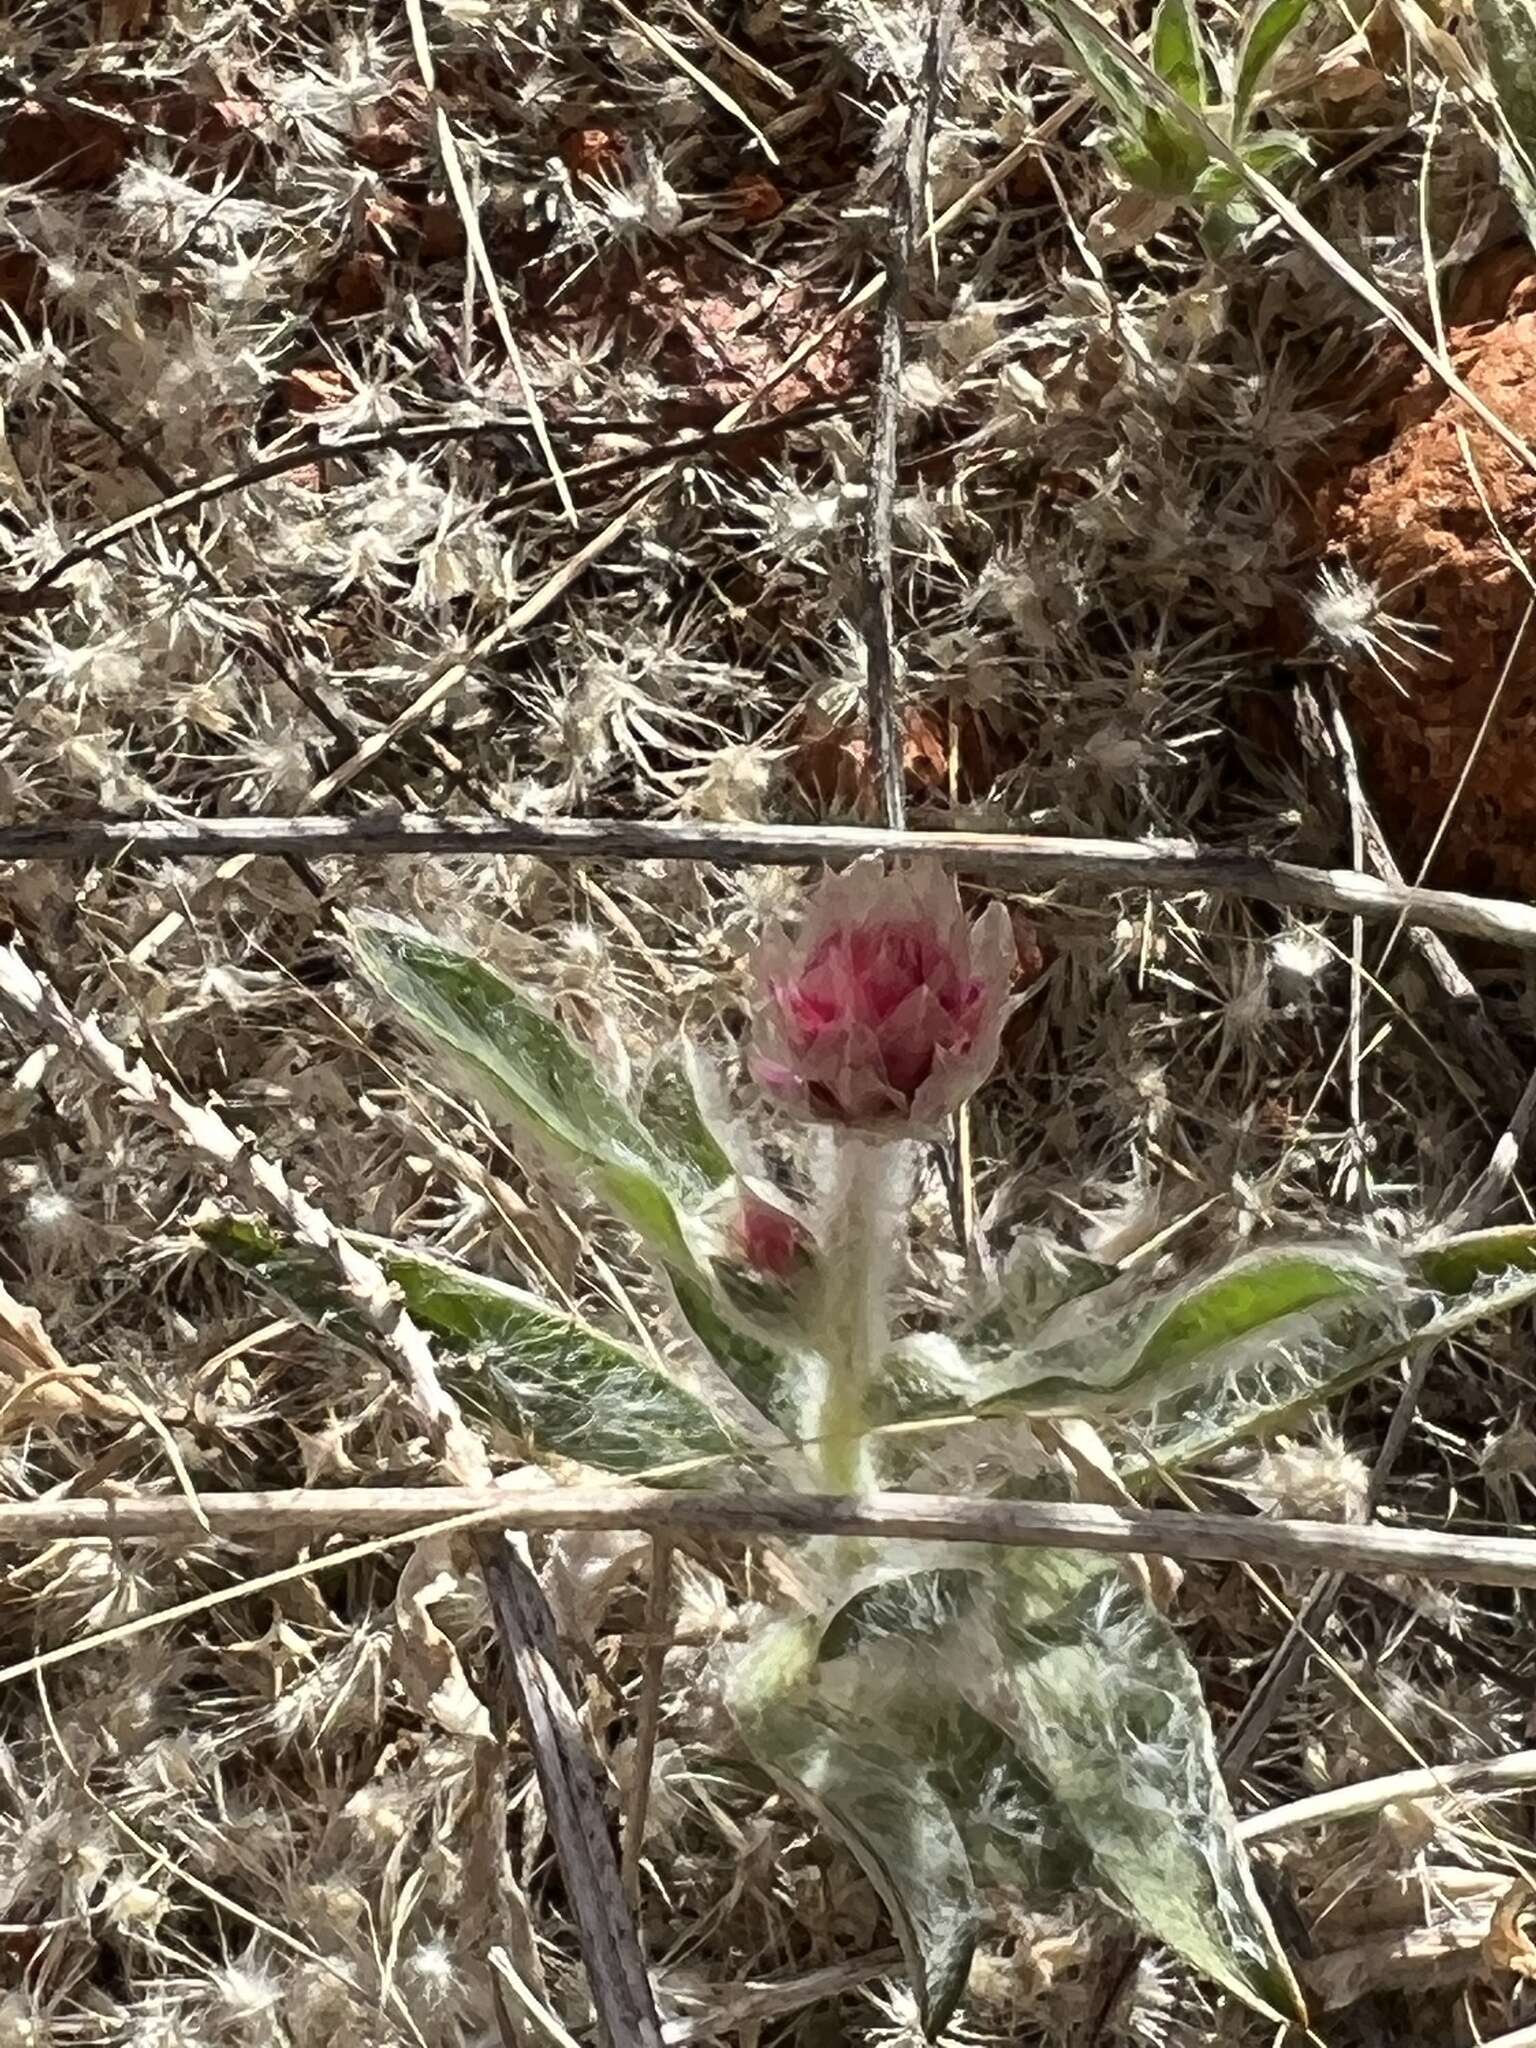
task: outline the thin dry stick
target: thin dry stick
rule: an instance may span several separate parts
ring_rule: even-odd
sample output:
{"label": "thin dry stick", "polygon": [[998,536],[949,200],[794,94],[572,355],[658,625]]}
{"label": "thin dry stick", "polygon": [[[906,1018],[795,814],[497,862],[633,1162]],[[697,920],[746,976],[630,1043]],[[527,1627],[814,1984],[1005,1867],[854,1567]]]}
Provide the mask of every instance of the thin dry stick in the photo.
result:
{"label": "thin dry stick", "polygon": [[792,102],[796,99],[796,88],[757,57],[731,41],[714,22],[689,0],[674,0],[674,4],[699,32],[735,64],[782,99]]}
{"label": "thin dry stick", "polygon": [[420,722],[471,673],[475,663],[536,622],[580,576],[626,532],[660,486],[659,477],[637,491],[604,526],[557,567],[528,598],[477,640],[467,653],[446,659],[423,689],[384,730],[370,737],[351,756],[310,788],[302,806],[306,812],[320,809],[336,794],[395,745],[404,734]]}
{"label": "thin dry stick", "polygon": [[[23,589],[0,593],[0,616],[42,608],[47,591],[70,571],[107,553],[115,544],[149,528],[166,529],[208,504],[317,461],[456,443],[533,436],[531,419],[515,415],[467,422],[452,420],[406,423],[327,437],[313,429],[266,451],[246,465],[179,488],[171,488],[160,498],[95,530],[51,562]],[[718,445],[772,431],[784,432],[842,414],[858,401],[836,398],[813,401],[765,420],[741,421],[739,404],[712,426],[635,453],[596,461],[565,472],[569,483],[598,482],[659,461],[673,462],[704,454]],[[586,434],[617,432],[644,435],[656,430],[645,420],[561,420],[560,432]],[[535,498],[555,488],[550,476],[524,488]],[[522,501],[517,489],[494,501],[499,506]]]}
{"label": "thin dry stick", "polygon": [[645,1614],[646,1647],[642,1661],[640,1710],[637,1721],[633,1762],[631,1800],[625,1822],[622,1869],[625,1893],[632,1906],[638,1902],[640,1873],[651,1780],[660,1721],[661,1696],[667,1647],[666,1632],[671,1612],[672,1544],[660,1535],[652,1542],[651,1571]]}
{"label": "thin dry stick", "polygon": [[1400,1801],[1436,1799],[1449,1796],[1467,1800],[1485,1800],[1530,1789],[1536,1782],[1536,1749],[1497,1758],[1400,1772],[1336,1788],[1246,1818],[1239,1823],[1239,1832],[1246,1841],[1270,1839],[1295,1831],[1373,1815]]}
{"label": "thin dry stick", "polygon": [[[1479,1080],[1498,1089],[1498,1108],[1507,1115],[1520,1096],[1525,1077],[1506,1040],[1489,1017],[1474,984],[1439,935],[1421,926],[1413,926],[1407,935],[1430,975],[1449,1001],[1451,1020],[1461,1034]],[[1399,885],[1405,880],[1380,820],[1362,784],[1353,733],[1336,690],[1330,688],[1327,695],[1328,736],[1335,750],[1350,809],[1359,813],[1370,867],[1385,880]],[[1320,741],[1322,712],[1304,684],[1301,695],[1312,704]]]}
{"label": "thin dry stick", "polygon": [[[467,1428],[438,1375],[430,1344],[374,1260],[342,1234],[319,1208],[290,1187],[281,1166],[255,1150],[207,1107],[195,1103],[140,1061],[131,1062],[91,1018],[79,1018],[12,947],[0,948],[0,1007],[33,1026],[219,1168],[231,1185],[328,1259],[376,1342],[403,1374],[414,1407],[442,1464],[464,1484],[484,1490],[492,1479],[489,1458],[480,1437]],[[571,1896],[594,2002],[616,2048],[661,2048],[660,2026],[635,1931],[625,1907],[596,1771],[555,1665],[555,1626],[532,1570],[507,1537],[484,1536],[479,1558],[506,1649],[525,1729]],[[200,1505],[182,1500],[182,1509],[202,1521]]]}
{"label": "thin dry stick", "polygon": [[1510,1115],[1508,1125],[1496,1142],[1487,1163],[1447,1205],[1446,1213],[1437,1221],[1437,1231],[1447,1236],[1477,1228],[1487,1222],[1509,1188],[1536,1123],[1536,1072],[1532,1073]]}
{"label": "thin dry stick", "polygon": [[574,2038],[524,1978],[505,1949],[492,1946],[487,1958],[493,1972],[493,1985],[504,2039],[510,2048],[521,2048],[526,2037],[514,2024],[501,1996],[503,1989],[511,1992],[524,2021],[555,2048],[580,2048]]}
{"label": "thin dry stick", "polygon": [[810,2005],[842,1996],[902,1967],[901,1951],[891,1947],[845,1963],[831,1965],[790,1977],[719,1986],[707,2011],[666,2023],[667,2048],[681,2048],[684,2043],[713,2042],[741,2030],[750,2040],[749,2028],[799,2012]]}
{"label": "thin dry stick", "polygon": [[780,159],[769,138],[747,110],[723,87],[689,58],[685,51],[658,25],[648,22],[625,4],[625,0],[610,0],[623,20],[665,59],[676,67],[747,130],[772,164],[779,165]]}
{"label": "thin dry stick", "polygon": [[[483,633],[465,653],[448,656],[436,666],[427,684],[386,727],[355,746],[355,750],[307,790],[298,808],[301,814],[319,811],[337,794],[364,773],[381,766],[392,748],[419,724],[472,672],[475,665],[542,617],[584,572],[626,531],[661,484],[659,476],[635,493],[601,530],[563,561],[522,604]],[[222,863],[215,878],[221,883],[235,879],[251,862],[255,855],[242,852]]]}
{"label": "thin dry stick", "polygon": [[928,152],[954,25],[954,0],[934,0],[922,71],[897,157],[891,204],[889,242],[880,313],[878,370],[869,457],[868,489],[861,538],[863,636],[866,655],[867,716],[871,749],[885,825],[899,830],[905,823],[904,758],[893,600],[893,526],[906,302],[919,196],[926,193]]}
{"label": "thin dry stick", "polygon": [[526,418],[470,422],[441,421],[399,424],[326,439],[318,430],[309,430],[241,467],[167,492],[159,499],[96,529],[51,562],[24,589],[9,594],[6,610],[27,609],[26,600],[40,595],[71,571],[105,553],[118,542],[148,528],[166,526],[217,500],[320,460],[474,439],[529,435],[532,426]]}
{"label": "thin dry stick", "polygon": [[329,855],[528,855],[555,863],[607,860],[706,861],[722,867],[844,865],[864,855],[938,860],[948,868],[1025,889],[1065,882],[1102,888],[1161,888],[1237,896],[1289,906],[1410,922],[1525,950],[1536,950],[1536,904],[1414,887],[1343,869],[1320,869],[1255,854],[1209,850],[1190,840],[1118,841],[1048,836],[929,831],[899,833],[853,826],[782,827],[681,821],[560,819],[543,822],[380,812],[357,818],[70,819],[0,827],[0,860],[67,860],[110,857],[131,851],[146,856],[306,853],[317,858]]}
{"label": "thin dry stick", "polygon": [[[382,1540],[417,1541],[477,1526],[545,1533],[571,1529],[632,1530],[671,1539],[840,1536],[1073,1549],[1121,1556],[1143,1552],[1190,1561],[1231,1562],[1282,1569],[1340,1569],[1372,1576],[1404,1574],[1470,1584],[1536,1587],[1536,1538],[1504,1536],[1072,1503],[1018,1502],[880,1491],[861,1497],[791,1493],[668,1492],[657,1488],[550,1488],[527,1494],[489,1487],[303,1489],[263,1492],[200,1492],[198,1504],[216,1538],[259,1535],[310,1544],[331,1536],[371,1532]],[[0,1546],[98,1538],[178,1544],[210,1540],[186,1501],[178,1496],[53,1498],[0,1503]],[[169,1617],[150,1614],[142,1622],[151,1628]],[[340,1558],[303,1567],[320,1570]]]}

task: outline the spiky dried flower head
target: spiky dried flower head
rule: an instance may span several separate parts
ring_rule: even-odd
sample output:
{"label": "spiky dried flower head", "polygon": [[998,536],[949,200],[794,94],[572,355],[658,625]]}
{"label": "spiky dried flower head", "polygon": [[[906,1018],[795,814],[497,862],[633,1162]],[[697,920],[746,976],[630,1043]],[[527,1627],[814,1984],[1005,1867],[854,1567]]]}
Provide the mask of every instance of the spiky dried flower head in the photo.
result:
{"label": "spiky dried flower head", "polygon": [[795,1116],[886,1136],[933,1135],[987,1076],[996,1061],[1017,954],[1014,935],[1005,906],[994,904],[974,924],[968,921],[954,880],[933,866],[865,860],[822,882],[793,938],[776,926],[765,935],[755,961],[756,998],[749,1068],[769,1098]]}

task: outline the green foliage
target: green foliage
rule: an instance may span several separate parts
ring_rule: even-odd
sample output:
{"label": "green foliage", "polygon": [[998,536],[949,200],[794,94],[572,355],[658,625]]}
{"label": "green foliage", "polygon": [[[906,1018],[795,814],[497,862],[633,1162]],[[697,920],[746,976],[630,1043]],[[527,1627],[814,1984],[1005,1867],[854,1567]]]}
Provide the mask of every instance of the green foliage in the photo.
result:
{"label": "green foliage", "polygon": [[[1088,1878],[1114,1897],[1144,1929],[1269,2019],[1303,2017],[1301,1996],[1255,1888],[1218,1768],[1215,1741],[1196,1674],[1176,1636],[1128,1572],[1092,1555],[1045,1551],[893,1573],[862,1589],[832,1618],[812,1652],[806,1625],[798,1625],[786,1719],[764,1718],[765,1667],[752,1656],[732,1695],[760,1762],[780,1743],[795,1745],[803,1769],[813,1727],[827,1746],[835,1734],[838,1786],[844,1797],[855,1765],[877,1786],[888,1781],[897,1752],[922,1792],[912,1811],[932,1828],[935,1801],[947,1806],[976,1878],[1041,1890]],[[907,1886],[927,1895],[932,1879],[910,1859],[897,1867]],[[954,1835],[942,1826],[946,1901],[956,1896],[952,1865]],[[926,1916],[908,1911],[910,1933]]]}
{"label": "green foliage", "polygon": [[735,1174],[699,1103],[688,1052],[680,1046],[663,1055],[650,1073],[637,1116],[605,1085],[590,1057],[563,1029],[484,962],[398,920],[354,921],[352,935],[359,968],[427,1045],[465,1078],[489,1112],[504,1119],[554,1164],[582,1177],[658,1256],[687,1323],[716,1364],[749,1400],[773,1418],[784,1419],[782,1390],[791,1383],[791,1361],[742,1325],[700,1261],[698,1218]]}
{"label": "green foliage", "polygon": [[678,1040],[659,1056],[648,1073],[639,1104],[639,1119],[650,1139],[660,1148],[678,1178],[692,1176],[694,1193],[699,1199],[730,1183],[734,1176],[733,1164],[701,1107],[694,1057],[686,1042]]}
{"label": "green foliage", "polygon": [[1465,1296],[1484,1281],[1503,1279],[1516,1272],[1536,1270],[1536,1224],[1488,1229],[1467,1233],[1421,1248],[1414,1261],[1414,1271],[1428,1286],[1454,1297]]}
{"label": "green foliage", "polygon": [[719,1306],[709,1288],[686,1275],[671,1274],[673,1296],[684,1321],[707,1354],[744,1397],[766,1417],[792,1432],[798,1420],[796,1360],[788,1353],[745,1329]]}
{"label": "green foliage", "polygon": [[1197,1676],[1177,1638],[1129,1576],[1109,1562],[1075,1553],[1045,1551],[1013,1557],[986,1582],[987,1617],[998,1654],[962,1668],[962,1681],[974,1705],[1004,1731],[1044,1785],[1059,1825],[1083,1845],[1096,1878],[1144,1928],[1258,2012],[1274,2019],[1305,2019],[1302,1998],[1253,1882],[1220,1774],[1213,1735]]}
{"label": "green foliage", "polygon": [[[1261,217],[1242,175],[1213,150],[1198,128],[1158,101],[1115,45],[1115,39],[1086,6],[1070,0],[1036,0],[1039,7],[1101,103],[1110,125],[1101,146],[1124,177],[1141,191],[1189,205],[1201,215],[1207,239],[1219,242]],[[1255,126],[1256,106],[1266,78],[1285,43],[1306,18],[1312,0],[1263,0],[1251,7],[1235,50],[1208,51],[1192,0],[1159,0],[1152,22],[1146,60],[1151,72],[1249,167],[1272,181],[1282,181],[1308,159],[1306,142],[1288,131]]]}
{"label": "green foliage", "polygon": [[797,1797],[852,1854],[886,1905],[902,1947],[924,2027],[931,2039],[942,2029],[964,1987],[981,1919],[965,1839],[938,1778],[944,1756],[939,1727],[919,1693],[899,1686],[894,1692],[874,1663],[854,1656],[819,1663],[811,1624],[789,1621],[766,1633],[733,1675],[732,1700],[737,1724],[749,1752],[774,1781]]}
{"label": "green foliage", "polygon": [[[728,1695],[744,1747],[857,1858],[891,1912],[927,2031],[939,2031],[962,1992],[979,1922],[977,1883],[1004,1884],[1035,1894],[1090,1881],[1203,1974],[1273,2022],[1301,2017],[1298,1990],[1255,1889],[1222,1784],[1198,1679],[1176,1635],[1130,1572],[1095,1557],[938,1546],[811,1545],[803,1578],[817,1611],[770,1625],[728,1672]],[[886,1449],[884,1473],[907,1477],[953,1419],[961,1432],[991,1417],[1082,1416],[1123,1425],[1143,1452],[1142,1476],[1253,1434],[1300,1425],[1318,1406],[1404,1354],[1536,1298],[1536,1226],[1468,1233],[1400,1256],[1338,1242],[1260,1247],[1200,1276],[1161,1282],[1109,1268],[1037,1232],[1020,1237],[990,1292],[947,1332],[872,1343],[875,1384],[858,1427],[925,1420]],[[554,1165],[582,1178],[640,1236],[695,1340],[751,1406],[791,1436],[805,1434],[813,1381],[835,1369],[813,1318],[769,1326],[741,1306],[760,1274],[735,1272],[738,1172],[701,1105],[701,1078],[683,1047],[656,1062],[633,1111],[557,1024],[484,963],[403,925],[375,922],[354,928],[360,967],[416,1033]],[[518,1290],[396,1244],[368,1242],[410,1313],[433,1338],[453,1389],[532,1453],[644,1476],[702,1460],[702,1477],[754,1454],[712,1408],[641,1351]],[[324,1259],[260,1225],[226,1220],[205,1232],[211,1247],[341,1339],[368,1348],[372,1337]],[[1193,162],[1111,48],[1091,45],[1084,68],[1159,176],[1229,208],[1235,198],[1225,165]],[[1150,41],[1159,76],[1211,118],[1214,83],[1233,68],[1206,48],[1188,0],[1160,0]],[[1303,0],[1273,0],[1251,18],[1237,58],[1230,119],[1241,128],[1272,57],[1303,15]],[[807,1247],[817,1297],[836,1279]],[[1284,151],[1273,131],[1250,146]]]}
{"label": "green foliage", "polygon": [[[445,1381],[469,1409],[511,1433],[533,1456],[559,1456],[630,1476],[653,1475],[696,1459],[734,1458],[743,1446],[705,1404],[644,1355],[574,1316],[562,1315],[532,1295],[428,1255],[372,1239],[362,1241],[396,1287],[413,1319],[434,1338]],[[372,1340],[324,1258],[252,1220],[225,1217],[203,1227],[203,1240],[226,1261],[253,1275],[309,1321],[367,1350]],[[719,1470],[707,1469],[689,1479],[718,1482]]]}
{"label": "green foliage", "polygon": [[1253,1252],[1234,1260],[1212,1277],[1155,1292],[1135,1280],[1109,1285],[1069,1304],[1043,1323],[1028,1350],[985,1353],[977,1362],[984,1389],[975,1402],[978,1411],[1111,1416],[1142,1410],[1189,1385],[1209,1387],[1234,1371],[1256,1339],[1266,1345],[1383,1297],[1402,1281],[1399,1268],[1350,1248],[1322,1246]]}
{"label": "green foliage", "polygon": [[1275,1340],[1231,1361],[1229,1370],[1189,1390],[1183,1398],[1158,1404],[1135,1434],[1147,1457],[1126,1476],[1187,1465],[1243,1441],[1301,1428],[1323,1407],[1396,1364],[1410,1347],[1438,1343],[1480,1323],[1536,1302],[1536,1227],[1522,1226],[1473,1233],[1418,1250],[1407,1262],[1397,1282],[1332,1321],[1277,1333]]}
{"label": "green foliage", "polygon": [[352,937],[358,966],[429,1048],[465,1076],[488,1111],[504,1117],[555,1164],[584,1175],[613,1210],[667,1259],[691,1265],[692,1255],[678,1210],[698,1189],[697,1167],[670,1156],[602,1081],[590,1057],[558,1025],[483,961],[414,927],[383,919],[353,922]]}

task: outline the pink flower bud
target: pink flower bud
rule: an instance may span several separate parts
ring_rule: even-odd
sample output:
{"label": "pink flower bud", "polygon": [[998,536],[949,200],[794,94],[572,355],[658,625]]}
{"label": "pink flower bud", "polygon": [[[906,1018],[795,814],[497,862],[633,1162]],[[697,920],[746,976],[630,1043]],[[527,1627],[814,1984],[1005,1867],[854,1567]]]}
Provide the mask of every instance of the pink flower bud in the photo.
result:
{"label": "pink flower bud", "polygon": [[776,1103],[801,1117],[892,1136],[935,1134],[995,1065],[1017,950],[1007,910],[994,903],[974,925],[967,922],[955,882],[929,862],[886,869],[878,860],[866,860],[820,884],[795,939],[775,928],[765,936],[756,961],[758,1001],[750,1063],[755,1080]]}
{"label": "pink flower bud", "polygon": [[738,1252],[748,1267],[765,1277],[781,1281],[790,1279],[804,1262],[812,1246],[808,1230],[793,1213],[757,1193],[749,1183],[742,1182],[734,1232]]}
{"label": "pink flower bud", "polygon": [[708,1260],[718,1286],[739,1313],[770,1328],[797,1318],[803,1296],[816,1275],[818,1260],[814,1237],[798,1215],[748,1180],[739,1180],[707,1221],[716,1245]]}

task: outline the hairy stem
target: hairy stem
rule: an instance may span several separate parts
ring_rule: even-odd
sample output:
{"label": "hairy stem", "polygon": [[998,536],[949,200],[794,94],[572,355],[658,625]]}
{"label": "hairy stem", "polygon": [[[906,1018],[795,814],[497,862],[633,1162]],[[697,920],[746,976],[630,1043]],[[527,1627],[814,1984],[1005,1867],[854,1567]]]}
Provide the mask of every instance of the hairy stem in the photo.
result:
{"label": "hairy stem", "polygon": [[821,1368],[813,1384],[807,1426],[819,1482],[829,1494],[860,1494],[871,1490],[878,1480],[868,1430],[869,1394],[887,1345],[889,1287],[905,1233],[909,1169],[908,1148],[839,1132],[823,1237],[823,1282],[814,1326]]}

